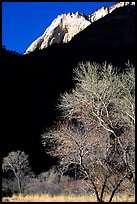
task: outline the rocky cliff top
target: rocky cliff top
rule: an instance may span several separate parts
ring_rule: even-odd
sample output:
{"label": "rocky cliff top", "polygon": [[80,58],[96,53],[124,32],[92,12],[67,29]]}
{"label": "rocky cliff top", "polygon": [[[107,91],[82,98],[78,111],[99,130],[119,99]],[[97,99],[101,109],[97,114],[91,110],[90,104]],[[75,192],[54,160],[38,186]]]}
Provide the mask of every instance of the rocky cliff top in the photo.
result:
{"label": "rocky cliff top", "polygon": [[99,19],[102,18],[116,9],[121,7],[131,5],[135,5],[135,2],[120,2],[118,3],[113,5],[109,7],[107,6],[101,8],[92,13],[93,14],[87,15],[77,12],[71,12],[67,14],[64,14],[58,15],[56,19],[54,19],[50,26],[46,29],[42,36],[41,36],[34,41],[28,48],[25,52],[24,54],[29,54],[27,53],[32,52],[36,49],[42,49],[47,47],[53,44],[54,43],[66,43],[70,41],[76,34],[83,30],[88,26]]}

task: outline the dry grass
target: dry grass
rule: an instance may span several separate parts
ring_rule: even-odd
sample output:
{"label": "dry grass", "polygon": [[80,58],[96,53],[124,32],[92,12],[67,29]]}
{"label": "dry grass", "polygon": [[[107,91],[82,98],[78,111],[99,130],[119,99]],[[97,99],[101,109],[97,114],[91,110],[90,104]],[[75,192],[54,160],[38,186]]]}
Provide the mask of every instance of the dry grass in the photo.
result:
{"label": "dry grass", "polygon": [[[61,195],[57,196],[52,196],[54,197],[47,195],[28,195],[24,196],[22,195],[16,196],[18,195],[14,195],[11,197],[4,197],[2,200],[2,202],[96,202],[96,197],[94,196],[65,196]],[[128,197],[125,195],[121,195],[123,196],[115,196],[113,200],[113,202],[135,202],[135,198],[133,197]],[[107,197],[106,200],[107,203],[109,197]]]}

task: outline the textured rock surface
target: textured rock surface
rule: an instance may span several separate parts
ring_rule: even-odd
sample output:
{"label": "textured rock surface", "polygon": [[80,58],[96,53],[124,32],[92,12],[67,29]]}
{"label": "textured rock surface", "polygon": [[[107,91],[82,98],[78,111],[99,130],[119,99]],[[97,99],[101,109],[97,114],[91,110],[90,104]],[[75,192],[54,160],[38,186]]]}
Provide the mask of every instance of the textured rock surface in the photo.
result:
{"label": "textured rock surface", "polygon": [[29,47],[24,54],[26,54],[33,51],[38,48],[38,49],[42,49],[47,47],[53,44],[54,43],[66,43],[70,41],[76,34],[83,30],[88,26],[94,22],[110,13],[117,8],[122,7],[128,5],[135,5],[135,2],[119,2],[119,3],[112,5],[114,6],[107,7],[103,7],[97,10],[93,13],[91,15],[87,15],[79,13],[78,12],[74,13],[62,14],[57,17],[45,31],[42,36],[41,36],[32,43]]}
{"label": "textured rock surface", "polygon": [[113,5],[109,7],[107,6],[101,8],[95,11],[95,12],[88,16],[89,21],[92,22],[93,22],[101,18],[110,13],[117,8],[118,8],[128,5],[135,5],[135,2],[120,2],[118,3]]}
{"label": "textured rock surface", "polygon": [[58,16],[46,30],[42,36],[43,41],[40,48],[42,49],[54,43],[67,42],[71,40],[71,38],[81,30],[82,30],[88,26],[89,24],[90,26],[90,22],[85,19],[84,16],[77,13],[69,13],[67,14],[63,14]]}
{"label": "textured rock surface", "polygon": [[75,35],[80,31],[87,27],[87,26],[91,24],[89,20],[86,20],[84,15],[78,13],[78,12],[76,13],[71,13],[59,15],[46,30],[43,35],[34,41],[29,47],[26,51],[25,53],[31,52],[35,50],[37,48],[42,49],[47,47],[54,43],[62,43],[60,42],[66,43],[71,40],[71,38]]}

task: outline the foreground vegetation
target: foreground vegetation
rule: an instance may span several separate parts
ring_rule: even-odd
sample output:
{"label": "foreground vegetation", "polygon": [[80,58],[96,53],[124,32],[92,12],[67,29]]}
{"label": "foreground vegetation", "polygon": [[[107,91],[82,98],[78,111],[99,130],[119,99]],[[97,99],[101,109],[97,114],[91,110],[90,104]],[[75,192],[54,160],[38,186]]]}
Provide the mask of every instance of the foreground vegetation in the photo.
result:
{"label": "foreground vegetation", "polygon": [[123,73],[112,65],[106,62],[101,65],[100,64],[87,62],[88,63],[80,63],[74,71],[76,84],[74,89],[70,92],[63,93],[60,98],[60,104],[57,106],[62,113],[62,119],[42,135],[43,143],[47,152],[51,155],[60,158],[60,163],[63,174],[70,171],[70,169],[75,169],[75,177],[88,181],[96,196],[98,202],[104,202],[106,195],[110,195],[109,202],[112,202],[114,196],[119,192],[123,193],[127,189],[135,182],[135,82],[134,67],[128,63]]}
{"label": "foreground vegetation", "polygon": [[[100,64],[87,62],[88,63],[80,63],[74,71],[75,88],[71,92],[67,92],[61,95],[59,101],[57,108],[60,112],[60,116],[59,120],[55,121],[54,125],[48,129],[41,135],[42,143],[45,149],[46,153],[54,157],[58,158],[58,165],[48,172],[43,172],[36,176],[32,171],[29,165],[28,155],[24,152],[19,151],[15,152],[11,152],[3,159],[2,168],[4,175],[2,186],[2,192],[3,202],[10,201],[47,201],[54,202],[52,201],[78,202],[82,201],[89,202],[94,201],[103,202],[126,201],[124,202],[134,201],[135,187],[135,72],[135,68],[128,63],[123,72],[114,67],[113,65],[106,62],[101,65]],[[16,194],[21,196],[12,196]]]}
{"label": "foreground vegetation", "polygon": [[[46,195],[42,194],[44,195],[28,195],[24,196],[22,195],[16,196],[18,195],[14,195],[11,197],[4,197],[2,200],[2,202],[96,202],[96,197],[94,196],[70,196],[62,195],[54,196]],[[135,200],[134,196],[128,197],[125,195],[118,196],[118,195],[113,198],[113,202],[134,202]],[[107,202],[108,199],[107,196],[105,201]]]}

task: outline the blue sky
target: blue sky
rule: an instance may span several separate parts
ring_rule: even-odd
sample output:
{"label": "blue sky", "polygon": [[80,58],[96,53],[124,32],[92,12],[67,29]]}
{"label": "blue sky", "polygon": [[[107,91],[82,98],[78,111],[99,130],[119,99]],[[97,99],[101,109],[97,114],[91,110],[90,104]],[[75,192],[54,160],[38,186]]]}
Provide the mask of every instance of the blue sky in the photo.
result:
{"label": "blue sky", "polygon": [[59,14],[73,12],[77,12],[77,11],[81,13],[89,14],[93,13],[96,9],[100,8],[103,6],[109,6],[114,4],[117,2],[2,2],[2,44],[6,46],[6,49],[12,50],[16,51],[20,53],[24,53],[24,52],[34,40],[43,34],[43,33],[46,29]]}

